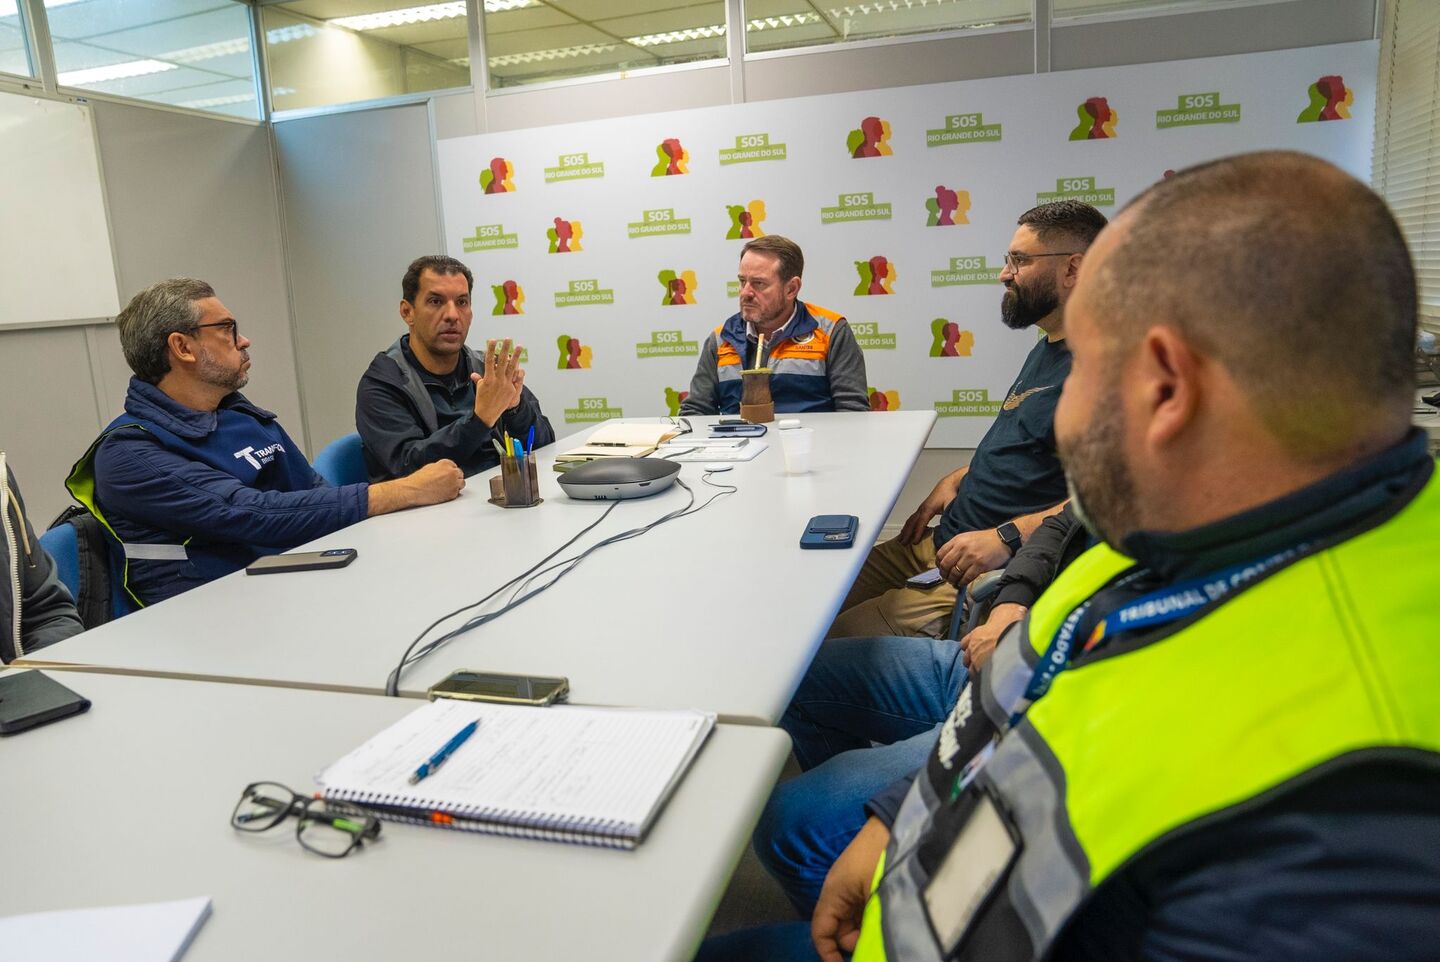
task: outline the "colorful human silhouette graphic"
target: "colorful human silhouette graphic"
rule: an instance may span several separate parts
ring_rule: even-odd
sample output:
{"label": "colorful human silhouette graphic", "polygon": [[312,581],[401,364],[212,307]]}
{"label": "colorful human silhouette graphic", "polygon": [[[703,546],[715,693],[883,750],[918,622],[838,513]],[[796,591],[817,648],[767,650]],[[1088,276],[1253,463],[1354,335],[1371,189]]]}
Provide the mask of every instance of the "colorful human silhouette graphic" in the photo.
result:
{"label": "colorful human silhouette graphic", "polygon": [[893,294],[893,283],[896,277],[896,266],[884,256],[878,254],[867,261],[855,261],[854,264],[860,280],[853,292],[856,296]]}
{"label": "colorful human silhouette graphic", "polygon": [[1069,133],[1069,141],[1109,139],[1116,137],[1116,125],[1118,121],[1118,112],[1109,105],[1107,97],[1090,97],[1077,107],[1078,125]]}
{"label": "colorful human silhouette graphic", "polygon": [[557,338],[558,358],[557,369],[563,370],[572,369],[590,369],[592,362],[592,349],[582,344],[579,339],[563,334]]}
{"label": "colorful human silhouette graphic", "polygon": [[547,229],[547,236],[549,240],[549,253],[564,253],[577,252],[583,250],[580,241],[583,236],[583,229],[580,221],[568,221],[557,217],[553,219],[553,227]]}
{"label": "colorful human silhouette graphic", "polygon": [[959,325],[944,318],[936,318],[931,322],[932,342],[929,353],[930,357],[971,357],[975,338],[972,332],[960,329]]}
{"label": "colorful human silhouette graphic", "polygon": [[968,214],[971,204],[969,191],[955,190],[938,184],[935,189],[935,196],[926,200],[926,207],[928,211],[927,226],[949,226],[969,223]]}
{"label": "colorful human silhouette graphic", "polygon": [[524,313],[523,306],[525,298],[523,287],[513,280],[507,280],[499,285],[492,285],[492,292],[495,298],[495,305],[492,311],[492,315],[512,315]]}
{"label": "colorful human silhouette graphic", "polygon": [[513,182],[514,168],[510,162],[502,157],[495,157],[490,161],[488,169],[480,174],[480,184],[485,194],[492,194],[512,192],[516,189]]}
{"label": "colorful human silhouette graphic", "polygon": [[765,232],[760,226],[767,216],[765,202],[760,199],[750,200],[749,205],[727,205],[727,211],[731,220],[731,225],[726,235],[726,239],[747,239],[765,236]]}
{"label": "colorful human silhouette graphic", "polygon": [[651,177],[682,175],[688,174],[689,153],[677,138],[667,138],[656,146],[657,164],[652,168]]}
{"label": "colorful human silhouette graphic", "polygon": [[856,159],[889,156],[893,155],[893,150],[889,143],[892,134],[890,123],[876,116],[870,116],[863,119],[860,127],[850,132],[847,138],[847,147],[852,157]]}
{"label": "colorful human silhouette graphic", "polygon": [[665,290],[661,304],[667,306],[682,306],[696,303],[695,294],[698,284],[695,271],[689,270],[678,273],[674,270],[666,269],[657,273],[657,280]]}
{"label": "colorful human silhouette graphic", "polygon": [[665,394],[665,401],[669,417],[678,417],[680,413],[680,406],[688,396],[688,390],[684,391],[678,391],[667,386],[664,390]]}
{"label": "colorful human silhouette graphic", "polygon": [[899,394],[896,390],[881,391],[872,387],[868,389],[868,397],[871,411],[888,411],[899,410],[901,406]]}
{"label": "colorful human silhouette graphic", "polygon": [[1350,115],[1349,109],[1354,100],[1354,92],[1346,86],[1340,75],[1329,75],[1321,77],[1308,88],[1310,103],[1297,117],[1297,123],[1316,122],[1349,119]]}

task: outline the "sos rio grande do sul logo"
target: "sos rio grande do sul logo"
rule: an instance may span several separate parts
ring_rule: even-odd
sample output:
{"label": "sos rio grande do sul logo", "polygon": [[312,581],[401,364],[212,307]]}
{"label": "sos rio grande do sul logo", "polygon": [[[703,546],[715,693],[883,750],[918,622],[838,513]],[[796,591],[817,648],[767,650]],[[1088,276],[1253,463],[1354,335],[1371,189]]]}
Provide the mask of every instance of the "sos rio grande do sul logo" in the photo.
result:
{"label": "sos rio grande do sul logo", "polygon": [[769,133],[755,133],[736,136],[734,148],[725,147],[719,149],[718,163],[722,166],[743,163],[770,161],[783,161],[787,159],[787,149],[785,143],[771,143]]}
{"label": "sos rio grande do sul logo", "polygon": [[1077,200],[1098,207],[1115,205],[1115,192],[1113,187],[1097,187],[1096,177],[1064,177],[1056,179],[1056,191],[1047,191],[1037,192],[1036,197],[1039,204],[1068,199]]}
{"label": "sos rio grande do sul logo", "polygon": [[685,340],[682,331],[651,331],[650,342],[636,343],[636,358],[641,359],[659,357],[693,357],[699,355],[699,342]]}
{"label": "sos rio grande do sul logo", "polygon": [[932,340],[929,352],[929,357],[968,357],[973,355],[974,336],[971,331],[961,329],[957,323],[942,317],[934,319],[931,323]]}
{"label": "sos rio grande do sul logo", "polygon": [[931,287],[963,286],[999,283],[1000,267],[988,265],[986,257],[982,255],[951,257],[947,268],[931,271]]}
{"label": "sos rio grande do sul logo", "polygon": [[519,248],[518,235],[514,233],[506,233],[502,224],[478,225],[473,236],[462,238],[462,248],[465,253],[476,253],[494,250]]}
{"label": "sos rio grande do sul logo", "polygon": [[623,409],[619,407],[611,407],[608,403],[608,399],[603,397],[578,397],[575,407],[567,407],[563,409],[565,423],[597,422],[624,417]]}
{"label": "sos rio grande do sul logo", "polygon": [[953,390],[951,399],[947,401],[935,401],[934,408],[938,417],[993,417],[999,413],[1003,402],[998,400],[991,400],[987,388],[962,388]]}
{"label": "sos rio grande do sul logo", "polygon": [[596,179],[605,177],[605,166],[603,161],[592,161],[586,152],[559,154],[555,166],[542,168],[545,184],[584,179]]}
{"label": "sos rio grande do sul logo", "polygon": [[641,221],[627,222],[627,234],[630,239],[669,235],[691,234],[691,218],[677,217],[673,208],[643,210]]}
{"label": "sos rio grande do sul logo", "polygon": [[985,124],[982,112],[947,115],[944,119],[944,127],[926,130],[926,144],[928,148],[970,143],[997,142],[1002,141],[1002,125],[998,123]]}
{"label": "sos rio grande do sul logo", "polygon": [[850,321],[849,324],[858,346],[863,350],[896,350],[896,334],[892,332],[881,332],[879,322],[862,322]]}
{"label": "sos rio grande do sul logo", "polygon": [[1172,129],[1181,127],[1229,123],[1238,123],[1241,119],[1241,106],[1237,104],[1223,104],[1219,92],[1187,94],[1178,96],[1176,108],[1156,110],[1156,129]]}
{"label": "sos rio grande do sul logo", "polygon": [[556,308],[592,305],[608,305],[614,303],[614,290],[602,288],[598,279],[569,280],[567,290],[554,292],[554,303]]}
{"label": "sos rio grande do sul logo", "polygon": [[838,195],[837,204],[833,206],[821,207],[820,212],[822,224],[827,224],[868,220],[890,220],[892,215],[891,204],[887,202],[876,202],[872,192],[852,192]]}

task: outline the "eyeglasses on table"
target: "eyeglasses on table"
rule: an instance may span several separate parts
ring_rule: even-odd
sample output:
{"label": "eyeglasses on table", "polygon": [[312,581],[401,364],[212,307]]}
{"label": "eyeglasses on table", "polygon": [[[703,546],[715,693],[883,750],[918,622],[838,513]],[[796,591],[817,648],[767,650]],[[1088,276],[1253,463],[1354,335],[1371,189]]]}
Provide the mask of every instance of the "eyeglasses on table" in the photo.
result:
{"label": "eyeglasses on table", "polygon": [[379,818],[359,807],[348,803],[302,795],[283,785],[273,782],[256,782],[246,786],[231,816],[231,825],[237,830],[257,833],[272,829],[292,815],[297,818],[296,836],[301,846],[310,851],[329,858],[340,858],[363,846],[365,841],[377,839],[382,828]]}

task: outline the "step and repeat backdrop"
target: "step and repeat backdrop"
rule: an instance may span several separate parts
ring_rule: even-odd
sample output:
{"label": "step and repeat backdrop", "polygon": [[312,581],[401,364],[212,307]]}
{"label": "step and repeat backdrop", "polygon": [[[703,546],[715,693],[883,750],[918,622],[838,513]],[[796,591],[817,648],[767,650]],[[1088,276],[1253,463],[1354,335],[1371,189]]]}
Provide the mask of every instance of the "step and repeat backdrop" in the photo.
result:
{"label": "step and repeat backdrop", "polygon": [[1040,202],[1078,197],[1110,215],[1165,174],[1208,159],[1255,149],[1290,148],[1317,154],[1369,180],[1378,46],[1364,42],[1261,54],[899,88],[735,105],[450,139],[438,144],[447,248],[475,272],[473,345],[488,337],[514,337],[528,349],[527,380],[557,428],[610,418],[675,414],[706,335],[738,309],[735,275],[744,240],[776,232],[799,242],[807,257],[801,298],[845,314],[865,352],[872,409],[932,409],[939,415],[931,447],[974,447],[988,427],[1037,332],[1011,332],[1000,324],[998,274],[1019,214]]}

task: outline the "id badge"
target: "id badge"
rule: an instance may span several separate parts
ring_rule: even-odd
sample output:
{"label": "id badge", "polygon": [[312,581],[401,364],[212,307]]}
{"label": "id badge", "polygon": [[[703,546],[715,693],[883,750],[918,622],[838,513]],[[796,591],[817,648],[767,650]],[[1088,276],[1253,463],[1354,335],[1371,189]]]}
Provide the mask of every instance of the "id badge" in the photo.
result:
{"label": "id badge", "polygon": [[1019,851],[1019,845],[990,795],[982,790],[976,792],[976,805],[926,886],[923,895],[927,915],[944,955],[948,956],[954,952],[993,893],[1006,877]]}

